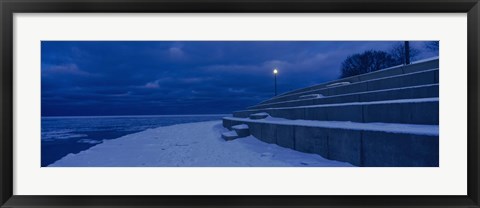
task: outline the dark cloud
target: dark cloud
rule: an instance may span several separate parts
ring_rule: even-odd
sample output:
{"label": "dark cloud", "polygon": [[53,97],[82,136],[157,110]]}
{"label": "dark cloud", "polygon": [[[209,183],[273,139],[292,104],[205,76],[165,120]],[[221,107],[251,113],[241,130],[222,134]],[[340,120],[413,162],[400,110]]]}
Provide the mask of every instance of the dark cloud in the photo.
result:
{"label": "dark cloud", "polygon": [[[42,116],[79,115],[188,114],[227,113],[253,105],[273,95],[273,83],[272,68],[278,68],[280,72],[278,76],[278,86],[280,93],[338,78],[340,72],[339,68],[342,61],[349,55],[367,50],[381,50],[388,51],[392,46],[402,42],[386,41],[247,41],[186,41],[182,42],[166,41],[42,41]],[[429,51],[424,47],[426,42],[415,42],[411,44],[421,51],[420,58],[438,55],[438,51]]]}

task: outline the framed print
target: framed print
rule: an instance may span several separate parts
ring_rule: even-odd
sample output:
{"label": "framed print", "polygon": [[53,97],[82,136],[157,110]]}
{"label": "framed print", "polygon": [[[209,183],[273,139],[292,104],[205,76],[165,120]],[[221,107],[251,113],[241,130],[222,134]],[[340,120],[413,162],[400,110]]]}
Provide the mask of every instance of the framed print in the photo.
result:
{"label": "framed print", "polygon": [[1,65],[1,200],[2,207],[104,206],[151,207],[184,206],[288,207],[422,206],[478,207],[478,47],[478,1],[338,1],[178,1],[2,1]]}

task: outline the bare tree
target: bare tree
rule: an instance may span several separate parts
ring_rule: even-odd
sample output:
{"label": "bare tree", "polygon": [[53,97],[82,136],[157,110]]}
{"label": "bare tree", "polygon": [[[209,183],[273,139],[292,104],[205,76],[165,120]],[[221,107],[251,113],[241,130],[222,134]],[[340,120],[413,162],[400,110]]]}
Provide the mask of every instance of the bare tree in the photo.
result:
{"label": "bare tree", "polygon": [[365,52],[361,54],[355,54],[351,56],[347,57],[347,59],[342,63],[341,72],[342,72],[341,77],[342,78],[375,71],[395,65],[395,59],[389,54],[383,51],[375,51],[371,50]]}
{"label": "bare tree", "polygon": [[426,48],[431,51],[438,51],[439,49],[439,41],[428,41],[430,42],[426,42],[425,45]]}

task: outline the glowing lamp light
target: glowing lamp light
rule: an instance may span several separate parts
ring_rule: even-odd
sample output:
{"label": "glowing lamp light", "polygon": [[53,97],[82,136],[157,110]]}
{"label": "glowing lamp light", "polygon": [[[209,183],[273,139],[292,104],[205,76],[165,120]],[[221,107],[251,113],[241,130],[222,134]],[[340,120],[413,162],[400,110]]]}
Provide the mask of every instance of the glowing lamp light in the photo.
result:
{"label": "glowing lamp light", "polygon": [[277,74],[278,72],[277,68],[276,70],[275,68],[273,71],[274,74]]}

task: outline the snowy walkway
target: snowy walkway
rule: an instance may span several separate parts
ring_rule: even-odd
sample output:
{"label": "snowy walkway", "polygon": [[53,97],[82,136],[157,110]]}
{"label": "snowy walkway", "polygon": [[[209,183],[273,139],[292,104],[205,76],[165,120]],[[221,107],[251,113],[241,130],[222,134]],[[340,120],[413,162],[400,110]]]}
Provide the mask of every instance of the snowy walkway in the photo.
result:
{"label": "snowy walkway", "polygon": [[302,167],[315,166],[352,166],[348,163],[328,160],[318,155],[302,153],[273,144],[264,143],[251,136],[227,142],[221,138],[221,133],[229,131],[222,127],[221,120],[195,123],[181,124],[151,129],[111,140],[106,140],[101,144],[76,154],[70,154],[49,166],[70,167],[135,167],[139,166],[154,167],[173,167],[177,166],[190,167],[245,167],[249,166],[266,167],[298,166]]}

